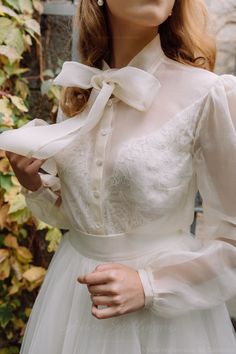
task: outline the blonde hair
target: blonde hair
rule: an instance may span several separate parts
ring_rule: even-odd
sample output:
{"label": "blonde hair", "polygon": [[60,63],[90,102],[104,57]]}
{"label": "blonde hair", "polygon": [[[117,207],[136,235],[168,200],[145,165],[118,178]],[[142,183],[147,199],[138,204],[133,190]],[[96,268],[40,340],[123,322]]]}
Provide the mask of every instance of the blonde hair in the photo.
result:
{"label": "blonde hair", "polygon": [[[172,15],[167,18],[159,27],[160,38],[162,48],[166,56],[179,62],[213,71],[214,70],[216,55],[216,46],[215,39],[210,32],[209,28],[208,13],[204,0],[176,0],[173,8]],[[78,46],[82,63],[86,65],[96,67],[101,69],[103,59],[109,64],[112,52],[112,39],[110,34],[105,6],[99,7],[96,0],[81,0],[74,20],[74,25],[78,26],[79,35]],[[72,117],[83,111],[86,106],[88,100],[92,89],[82,89],[78,87],[67,87],[62,89],[60,101],[60,105],[63,112],[67,117]]]}

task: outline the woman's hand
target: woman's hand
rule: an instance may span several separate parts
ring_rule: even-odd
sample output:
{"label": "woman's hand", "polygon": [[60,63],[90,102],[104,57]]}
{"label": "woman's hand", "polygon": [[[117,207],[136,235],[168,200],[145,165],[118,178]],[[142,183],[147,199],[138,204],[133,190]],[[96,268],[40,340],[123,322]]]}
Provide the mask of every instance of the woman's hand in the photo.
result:
{"label": "woman's hand", "polygon": [[38,172],[41,165],[42,165],[45,160],[35,159],[37,158],[28,158],[18,154],[12,152],[6,151],[5,153],[18,180],[21,185],[27,189],[28,189],[32,191],[36,191],[42,185],[42,181],[40,176]]}
{"label": "woman's hand", "polygon": [[[97,266],[93,272],[78,277],[77,280],[81,283],[86,284],[91,295],[92,305],[92,314],[99,319],[103,319],[112,317],[135,311],[144,307],[145,301],[145,297],[143,287],[138,272],[134,269],[122,264],[111,263],[107,264],[102,264]],[[98,305],[108,306],[107,308],[99,309]]]}

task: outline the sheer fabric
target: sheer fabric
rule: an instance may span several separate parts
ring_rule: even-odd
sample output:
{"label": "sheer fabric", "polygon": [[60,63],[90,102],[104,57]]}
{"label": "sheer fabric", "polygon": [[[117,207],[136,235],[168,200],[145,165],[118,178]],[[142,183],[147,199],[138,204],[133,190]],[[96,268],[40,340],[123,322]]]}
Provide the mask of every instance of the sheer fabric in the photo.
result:
{"label": "sheer fabric", "polygon": [[145,270],[139,270],[146,285],[146,289],[149,300],[148,306],[152,306],[152,310],[158,315],[166,317],[173,316],[193,310],[209,308],[229,299],[235,295],[236,291],[236,256],[235,252],[236,240],[236,129],[236,79],[229,75],[223,75],[207,97],[202,115],[199,121],[194,139],[194,164],[197,177],[197,184],[203,200],[205,227],[203,233],[197,238],[202,243],[197,252],[167,252],[151,260]]}
{"label": "sheer fabric", "polygon": [[[74,118],[67,118],[59,110],[58,121],[52,128],[40,119],[36,119],[16,131],[4,132],[0,137],[0,148],[39,158],[48,158],[42,166],[49,175],[42,175],[43,186],[35,192],[21,189],[32,212],[42,220],[55,226],[84,233],[89,237],[99,236],[106,250],[106,240],[121,234],[127,235],[127,244],[132,239],[135,247],[135,235],[143,238],[143,245],[153,251],[140,263],[135,263],[145,292],[145,310],[151,311],[153,317],[170,319],[187,314],[192,320],[193,332],[202,326],[203,316],[201,310],[216,311],[204,313],[211,317],[224,302],[236,295],[236,80],[233,75],[217,75],[208,71],[179,63],[166,57],[162,50],[159,34],[132,59],[127,68],[132,67],[143,71],[138,83],[146,86],[141,90],[134,90],[129,97],[129,84],[134,85],[137,78],[124,80],[123,72],[109,67],[104,61],[102,72],[71,62],[66,62],[55,82],[61,85],[93,85],[87,108]],[[189,232],[194,216],[194,199],[198,188],[203,198],[205,226],[201,237],[195,237]],[[217,329],[207,333],[213,344],[217,332],[230,339],[229,331],[223,335],[222,326],[216,324]],[[190,322],[185,318],[181,324],[185,334]],[[202,336],[203,353],[209,353],[205,340]],[[50,271],[56,273],[56,264],[61,261],[57,258]],[[166,353],[174,353],[173,346],[166,348]],[[142,106],[136,104],[141,91]],[[232,344],[228,352],[233,353],[236,345]],[[197,316],[201,325],[194,327]],[[69,240],[65,237],[63,249]],[[140,353],[133,348],[130,353]],[[156,340],[161,340],[161,336],[155,336]],[[113,255],[118,251],[114,246]],[[127,71],[129,77],[134,72]],[[144,100],[148,92],[150,98]],[[121,96],[125,92],[128,97]],[[90,119],[86,126],[88,115]]]}

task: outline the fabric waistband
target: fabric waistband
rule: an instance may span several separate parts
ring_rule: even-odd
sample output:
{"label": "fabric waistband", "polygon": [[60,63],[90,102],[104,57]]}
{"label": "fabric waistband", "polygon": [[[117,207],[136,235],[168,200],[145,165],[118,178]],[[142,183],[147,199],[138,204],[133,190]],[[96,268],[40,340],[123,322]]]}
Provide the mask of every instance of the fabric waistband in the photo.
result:
{"label": "fabric waistband", "polygon": [[176,249],[189,249],[189,244],[194,243],[195,239],[188,229],[179,229],[174,232],[162,234],[153,229],[152,225],[147,225],[149,226],[136,229],[131,232],[127,233],[100,235],[90,234],[80,230],[71,228],[66,234],[71,244],[78,252],[87,257],[99,260],[110,261],[126,260],[138,257],[168,248],[169,250],[172,245]]}

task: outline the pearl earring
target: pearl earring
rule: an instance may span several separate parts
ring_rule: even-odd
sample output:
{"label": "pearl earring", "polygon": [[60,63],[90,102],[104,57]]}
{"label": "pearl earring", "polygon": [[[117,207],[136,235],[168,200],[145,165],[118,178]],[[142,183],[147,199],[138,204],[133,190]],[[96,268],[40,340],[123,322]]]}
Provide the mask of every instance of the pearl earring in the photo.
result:
{"label": "pearl earring", "polygon": [[104,5],[104,1],[102,0],[97,0],[97,2],[99,6],[103,6]]}

